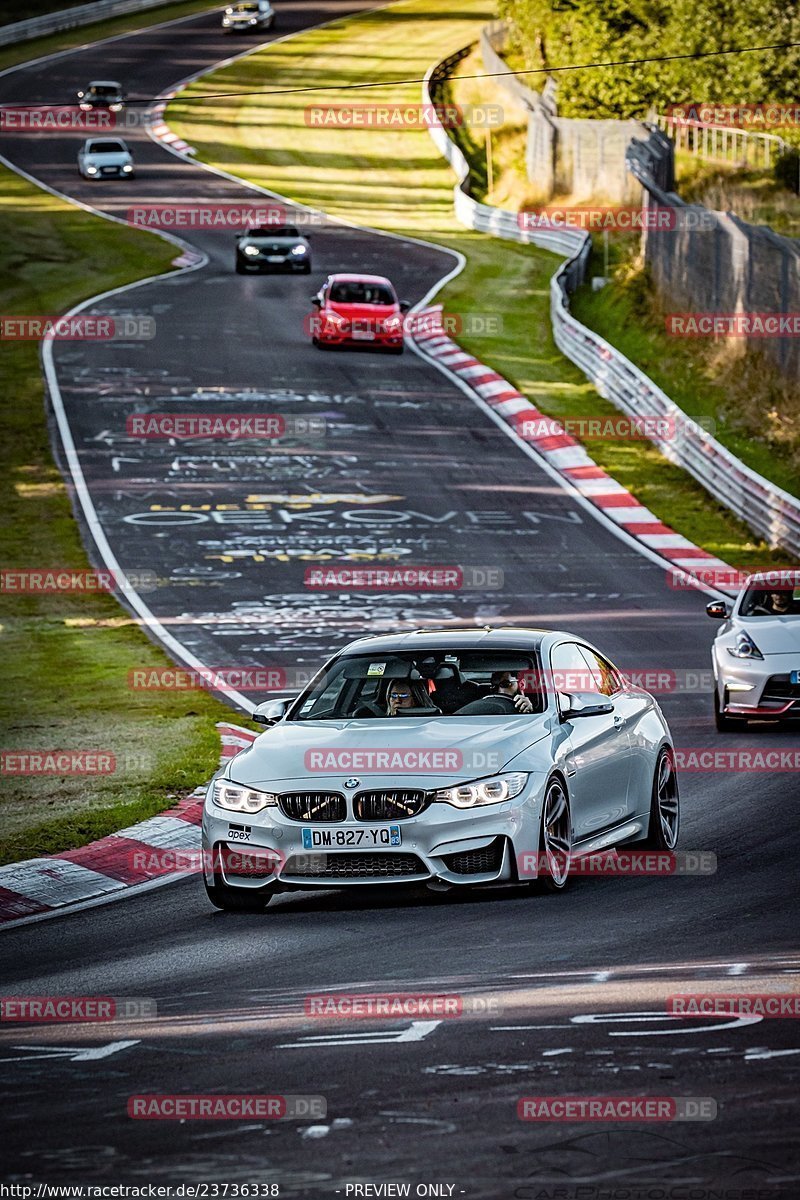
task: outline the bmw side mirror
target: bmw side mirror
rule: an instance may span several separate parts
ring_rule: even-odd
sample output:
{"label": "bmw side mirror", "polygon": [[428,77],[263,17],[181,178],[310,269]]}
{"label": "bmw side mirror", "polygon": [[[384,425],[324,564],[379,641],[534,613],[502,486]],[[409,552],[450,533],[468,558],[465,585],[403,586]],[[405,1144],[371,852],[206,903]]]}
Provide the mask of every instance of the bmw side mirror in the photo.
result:
{"label": "bmw side mirror", "polygon": [[399,302],[399,308],[401,312],[407,312],[411,307],[411,302],[404,300]]}
{"label": "bmw side mirror", "polygon": [[562,721],[612,713],[615,707],[609,698],[600,693],[591,691],[577,694],[567,694],[559,693],[560,716]]}
{"label": "bmw side mirror", "polygon": [[706,612],[709,617],[716,619],[726,619],[729,615],[729,611],[728,604],[724,601],[713,601],[706,605]]}
{"label": "bmw side mirror", "polygon": [[278,722],[286,713],[290,705],[291,701],[287,699],[275,699],[260,704],[254,711],[252,715],[252,720],[257,723],[263,724],[267,726],[271,726]]}

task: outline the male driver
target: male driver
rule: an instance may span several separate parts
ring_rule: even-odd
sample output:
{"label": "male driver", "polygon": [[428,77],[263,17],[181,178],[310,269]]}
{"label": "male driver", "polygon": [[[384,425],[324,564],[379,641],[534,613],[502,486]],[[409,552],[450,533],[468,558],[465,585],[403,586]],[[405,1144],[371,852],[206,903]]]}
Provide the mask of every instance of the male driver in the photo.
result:
{"label": "male driver", "polygon": [[457,711],[456,715],[505,715],[528,714],[533,712],[533,705],[520,689],[519,673],[511,671],[495,671],[491,677],[491,690],[489,695],[469,703]]}

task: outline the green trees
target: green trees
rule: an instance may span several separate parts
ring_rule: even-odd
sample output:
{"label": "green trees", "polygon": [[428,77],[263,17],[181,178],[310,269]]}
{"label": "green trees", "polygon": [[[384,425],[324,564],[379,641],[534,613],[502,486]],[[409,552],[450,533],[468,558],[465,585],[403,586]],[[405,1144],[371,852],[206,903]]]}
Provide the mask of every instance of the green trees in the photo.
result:
{"label": "green trees", "polygon": [[[499,0],[500,15],[510,19],[517,30],[511,47],[527,67],[551,69],[568,65],[696,53],[800,40],[800,5],[782,0],[765,0],[753,7],[736,0]],[[662,111],[667,105],[700,102],[723,104],[753,104],[763,101],[793,102],[800,72],[800,46],[787,49],[587,70],[557,72],[559,113],[565,116],[644,117],[652,106]],[[529,76],[528,85],[540,89],[542,76]]]}

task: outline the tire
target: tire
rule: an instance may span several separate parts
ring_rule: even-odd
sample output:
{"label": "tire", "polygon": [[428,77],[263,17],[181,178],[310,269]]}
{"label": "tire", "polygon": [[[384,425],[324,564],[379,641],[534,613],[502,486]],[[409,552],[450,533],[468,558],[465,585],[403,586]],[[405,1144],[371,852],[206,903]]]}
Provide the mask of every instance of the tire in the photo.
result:
{"label": "tire", "polygon": [[545,792],[539,846],[540,863],[544,864],[547,858],[547,866],[541,870],[538,877],[531,885],[536,893],[556,893],[564,891],[569,884],[570,860],[572,849],[571,820],[568,792],[562,779],[554,775],[548,782]]}
{"label": "tire", "polygon": [[261,912],[265,910],[275,892],[270,889],[257,891],[250,889],[234,889],[221,882],[216,882],[211,886],[204,880],[205,889],[210,902],[218,909],[229,912]]}
{"label": "tire", "polygon": [[648,831],[647,836],[636,844],[646,849],[661,851],[673,851],[677,843],[680,830],[680,808],[679,791],[673,751],[668,747],[663,747],[659,754],[654,775],[652,788]]}
{"label": "tire", "polygon": [[307,275],[311,273],[311,264],[306,262],[301,273]]}
{"label": "tire", "polygon": [[245,268],[241,263],[237,261],[236,263],[235,270],[237,274],[245,274]]}
{"label": "tire", "polygon": [[313,346],[318,347],[320,344],[318,337],[316,335],[312,335],[312,340],[311,338],[312,344]]}
{"label": "tire", "polygon": [[713,696],[713,705],[715,726],[718,732],[733,732],[737,727],[738,722],[734,719],[727,717],[722,711],[720,704],[718,691],[715,685]]}
{"label": "tire", "polygon": [[396,355],[402,355],[404,351],[404,347],[402,345],[398,347],[394,347],[390,348],[390,353]]}

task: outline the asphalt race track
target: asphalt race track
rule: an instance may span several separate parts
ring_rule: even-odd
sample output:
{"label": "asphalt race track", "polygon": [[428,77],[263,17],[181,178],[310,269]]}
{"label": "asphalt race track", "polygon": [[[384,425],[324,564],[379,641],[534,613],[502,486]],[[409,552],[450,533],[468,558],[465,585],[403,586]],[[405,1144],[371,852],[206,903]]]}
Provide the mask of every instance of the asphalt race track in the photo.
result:
{"label": "asphalt race track", "polygon": [[[91,994],[154,998],[159,1017],[98,1026],[0,1027],[0,1081],[7,1097],[3,1158],[6,1179],[112,1183],[275,1182],[285,1196],[334,1197],[353,1183],[445,1184],[465,1197],[711,1196],[715,1186],[730,1200],[800,1193],[798,1033],[790,1020],[677,1020],[663,1017],[663,996],[741,975],[753,993],[796,981],[798,804],[796,779],[786,772],[684,772],[682,849],[716,853],[719,870],[709,877],[575,880],[566,895],[540,898],[519,890],[439,896],[422,890],[281,895],[263,917],[215,913],[195,879],[7,932],[0,941],[5,992],[22,995]],[[316,351],[304,329],[309,297],[331,269],[387,273],[401,296],[416,303],[454,263],[443,251],[331,224],[312,229],[313,275],[237,277],[231,232],[186,231],[181,236],[209,258],[208,265],[96,303],[94,312],[155,316],[156,337],[148,341],[59,343],[55,353],[58,381],[87,486],[110,546],[123,568],[155,570],[160,584],[144,598],[163,628],[208,666],[312,666],[357,634],[453,622],[570,628],[601,646],[623,669],[709,672],[712,629],[701,594],[670,589],[666,572],[603,527],[444,377],[417,356]],[[133,97],[149,97],[243,47],[222,37],[215,12],[64,55],[0,77],[0,102],[67,101],[89,78],[120,77]],[[0,152],[39,181],[112,214],[167,199],[252,201],[254,193],[175,158],[140,130],[129,130],[137,178],[103,186],[80,180],[74,161],[82,135],[4,134]],[[501,567],[503,588],[410,596],[309,592],[303,572],[324,551],[376,561]],[[517,1099],[532,1094],[622,1093],[714,1098],[717,1120],[656,1125],[527,1124],[516,1119]],[[285,443],[268,456],[260,443],[142,441],[125,434],[131,412],[273,412],[325,421],[325,434]],[[325,1096],[328,1116],[321,1120],[186,1122],[130,1120],[125,1107],[132,1093],[263,1093]],[[458,992],[481,998],[477,1015],[435,1022],[317,1021],[304,1015],[304,996],[329,990]],[[661,696],[678,747],[790,747],[797,736],[764,726],[728,739],[714,732],[708,688]],[[282,4],[279,36],[358,8],[357,3]]]}

